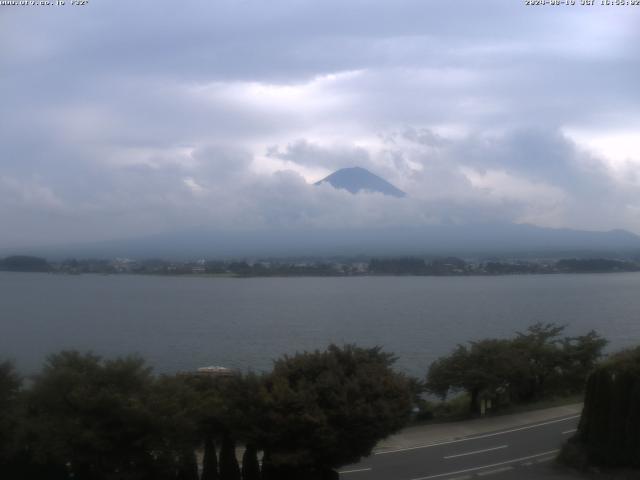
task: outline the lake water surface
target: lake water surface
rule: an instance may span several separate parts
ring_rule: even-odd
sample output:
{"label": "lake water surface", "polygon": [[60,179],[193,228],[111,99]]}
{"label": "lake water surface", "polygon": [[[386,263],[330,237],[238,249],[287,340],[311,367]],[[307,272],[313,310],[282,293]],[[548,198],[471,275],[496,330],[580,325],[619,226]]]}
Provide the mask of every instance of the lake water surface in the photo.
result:
{"label": "lake water surface", "polygon": [[382,347],[397,354],[399,369],[422,377],[433,359],[450,351],[458,343],[480,338],[509,336],[537,321],[565,323],[569,334],[580,334],[594,328],[611,341],[610,350],[640,343],[640,273],[579,275],[535,275],[488,277],[364,277],[342,278],[253,278],[247,279],[145,276],[54,275],[0,272],[0,358],[12,358],[24,373],[36,372],[47,354],[64,349],[92,350],[106,356],[139,353],[159,372],[171,372],[213,365],[259,370],[270,367],[272,360],[283,354],[325,347],[330,342]]}

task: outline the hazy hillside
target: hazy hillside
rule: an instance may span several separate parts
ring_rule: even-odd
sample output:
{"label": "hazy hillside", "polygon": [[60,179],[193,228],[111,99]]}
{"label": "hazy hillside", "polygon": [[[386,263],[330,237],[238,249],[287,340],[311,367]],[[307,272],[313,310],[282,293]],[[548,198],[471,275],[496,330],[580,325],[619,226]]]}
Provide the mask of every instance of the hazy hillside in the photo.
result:
{"label": "hazy hillside", "polygon": [[310,256],[365,255],[522,255],[575,256],[640,251],[640,237],[622,230],[603,232],[580,231],[565,229],[550,229],[524,224],[478,224],[474,225],[440,225],[413,227],[354,229],[338,229],[276,230],[224,232],[201,228],[128,239],[88,244],[83,244],[5,252],[4,254],[27,253],[59,258],[71,256],[82,257],[159,257],[174,258],[258,256]]}

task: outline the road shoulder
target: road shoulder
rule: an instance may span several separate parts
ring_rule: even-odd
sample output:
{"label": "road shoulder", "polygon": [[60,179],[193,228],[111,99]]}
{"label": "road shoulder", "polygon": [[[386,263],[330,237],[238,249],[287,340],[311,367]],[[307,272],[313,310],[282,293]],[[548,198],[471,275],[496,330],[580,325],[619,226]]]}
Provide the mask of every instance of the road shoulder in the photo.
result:
{"label": "road shoulder", "polygon": [[558,419],[580,415],[582,408],[582,403],[573,404],[513,414],[480,418],[463,421],[438,424],[432,424],[409,427],[379,443],[374,450],[374,454],[397,450],[407,449],[430,444],[455,440],[466,437],[484,434],[552,421]]}

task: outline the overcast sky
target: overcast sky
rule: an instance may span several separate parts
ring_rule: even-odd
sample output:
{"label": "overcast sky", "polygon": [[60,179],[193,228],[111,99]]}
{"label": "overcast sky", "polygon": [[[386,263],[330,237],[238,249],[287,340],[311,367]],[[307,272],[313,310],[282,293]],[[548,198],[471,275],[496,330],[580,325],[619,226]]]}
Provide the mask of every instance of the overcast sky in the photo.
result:
{"label": "overcast sky", "polygon": [[[525,6],[521,0],[484,1],[215,0],[178,2],[91,0],[86,7],[72,6],[70,0],[63,6],[0,6],[0,248],[129,237],[196,226],[237,229],[358,226],[445,222],[504,221],[597,230],[624,228],[640,234],[640,6]],[[309,184],[344,166],[363,166],[409,193],[406,199],[348,193]]]}

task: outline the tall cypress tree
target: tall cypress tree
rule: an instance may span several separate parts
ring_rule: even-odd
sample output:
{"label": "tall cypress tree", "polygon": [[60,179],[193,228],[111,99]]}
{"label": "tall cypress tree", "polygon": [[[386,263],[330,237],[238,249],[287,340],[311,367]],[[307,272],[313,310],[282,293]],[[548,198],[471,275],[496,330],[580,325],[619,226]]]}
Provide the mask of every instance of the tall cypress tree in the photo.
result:
{"label": "tall cypress tree", "polygon": [[149,477],[155,480],[175,480],[177,475],[178,465],[176,457],[168,451],[162,451],[155,456],[151,469],[152,471]]}
{"label": "tall cypress tree", "polygon": [[243,455],[242,464],[242,480],[260,480],[260,470],[259,463],[257,457],[257,450],[256,446],[252,444],[248,444]]}
{"label": "tall cypress tree", "polygon": [[178,480],[198,480],[198,473],[197,460],[194,451],[190,449],[186,449],[180,456],[179,463]]}
{"label": "tall cypress tree", "polygon": [[262,480],[277,480],[277,476],[274,474],[274,470],[271,459],[271,456],[268,450],[265,450],[263,453],[261,475]]}
{"label": "tall cypress tree", "polygon": [[241,480],[241,475],[239,466],[237,461],[235,449],[235,442],[229,434],[225,434],[222,441],[220,456],[220,480]]}
{"label": "tall cypress tree", "polygon": [[218,468],[218,464],[215,443],[212,436],[208,434],[205,439],[204,446],[203,468],[201,480],[219,480]]}
{"label": "tall cypress tree", "polygon": [[610,360],[595,370],[588,379],[584,408],[578,431],[577,440],[584,450],[590,463],[601,465],[619,467],[640,467],[640,347],[633,350],[625,351],[611,357]]}

